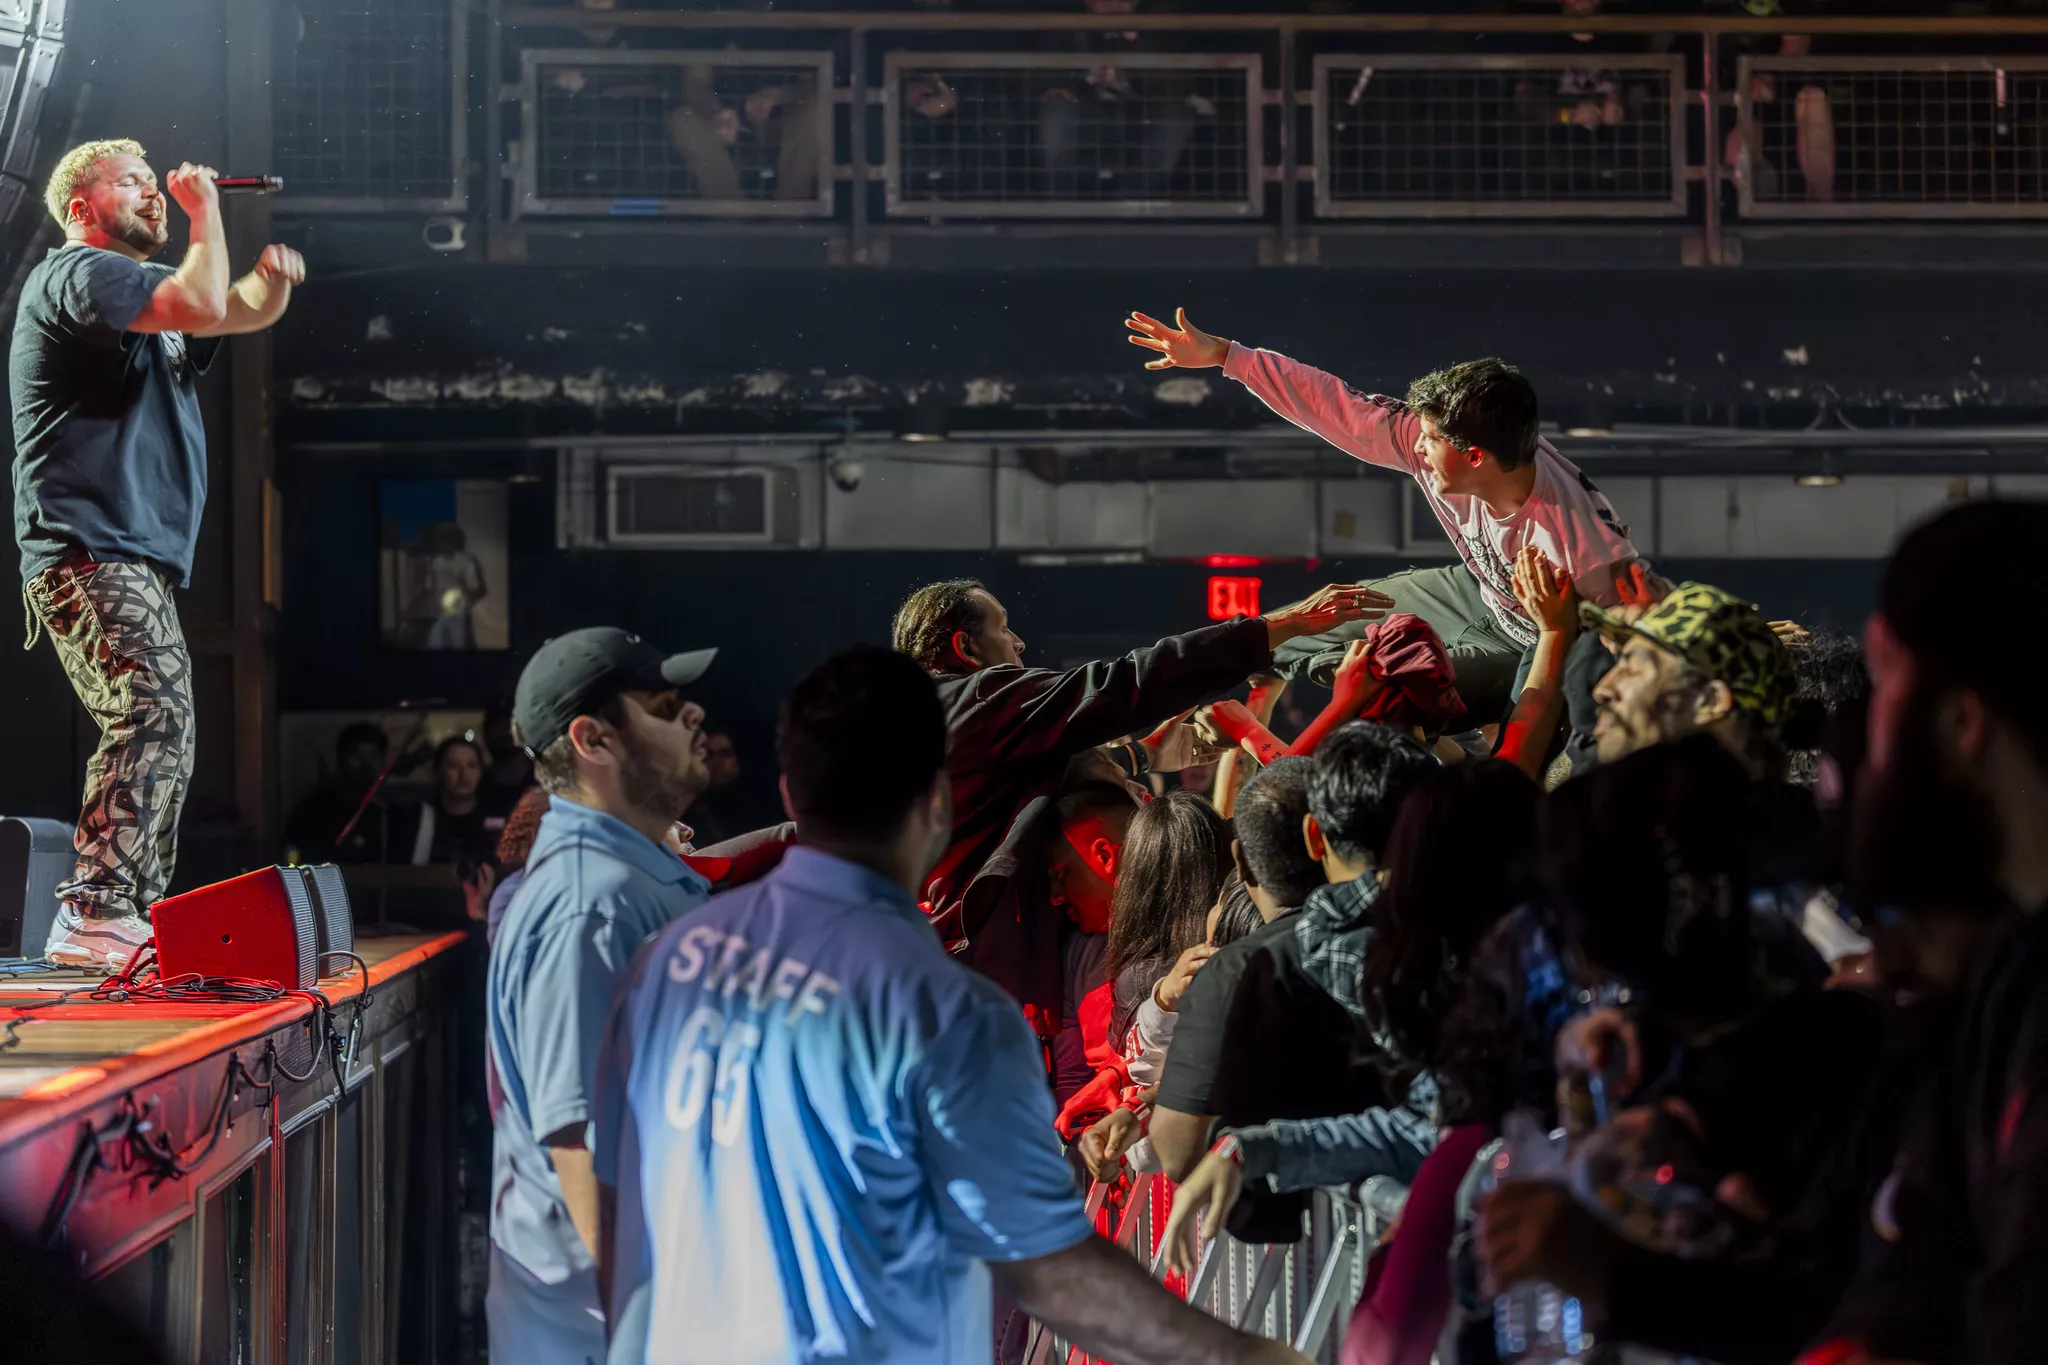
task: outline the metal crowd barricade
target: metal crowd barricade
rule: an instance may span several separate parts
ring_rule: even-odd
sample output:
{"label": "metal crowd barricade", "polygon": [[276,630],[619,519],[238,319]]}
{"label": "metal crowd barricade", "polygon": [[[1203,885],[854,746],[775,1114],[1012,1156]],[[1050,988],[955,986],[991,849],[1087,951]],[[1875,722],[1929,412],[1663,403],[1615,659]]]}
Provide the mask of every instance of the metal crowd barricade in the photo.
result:
{"label": "metal crowd barricade", "polygon": [[[1349,1313],[1361,1295],[1370,1251],[1398,1211],[1406,1190],[1394,1182],[1376,1178],[1357,1190],[1319,1189],[1312,1192],[1300,1239],[1286,1244],[1245,1244],[1225,1233],[1211,1243],[1185,1289],[1186,1300],[1221,1321],[1260,1336],[1285,1341],[1322,1365],[1335,1365]],[[1157,1172],[1136,1175],[1118,1203],[1116,1186],[1098,1182],[1089,1192],[1086,1211],[1101,1227],[1106,1216],[1113,1225],[1112,1241],[1149,1267],[1155,1279],[1166,1278],[1166,1249],[1160,1241],[1170,1208],[1172,1182]],[[1026,1349],[1026,1365],[1092,1365],[1092,1358],[1035,1322]]]}

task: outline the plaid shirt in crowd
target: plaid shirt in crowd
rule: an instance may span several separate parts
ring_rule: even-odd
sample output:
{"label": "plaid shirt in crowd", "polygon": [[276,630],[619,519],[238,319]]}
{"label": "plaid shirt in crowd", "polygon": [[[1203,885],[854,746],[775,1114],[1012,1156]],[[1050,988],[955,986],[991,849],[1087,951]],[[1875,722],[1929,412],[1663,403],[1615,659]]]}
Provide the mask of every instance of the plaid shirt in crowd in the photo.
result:
{"label": "plaid shirt in crowd", "polygon": [[1294,928],[1304,971],[1355,1017],[1363,1020],[1366,1008],[1359,992],[1364,960],[1371,932],[1369,917],[1380,890],[1377,879],[1369,874],[1352,881],[1320,887],[1310,895]]}

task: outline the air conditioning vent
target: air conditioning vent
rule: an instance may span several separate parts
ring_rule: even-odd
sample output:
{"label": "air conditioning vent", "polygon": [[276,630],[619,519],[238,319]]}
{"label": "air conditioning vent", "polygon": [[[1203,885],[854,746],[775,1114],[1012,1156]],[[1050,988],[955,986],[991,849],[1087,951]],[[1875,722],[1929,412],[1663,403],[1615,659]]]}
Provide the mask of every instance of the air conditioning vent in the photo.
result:
{"label": "air conditioning vent", "polygon": [[776,469],[634,464],[613,466],[606,470],[609,513],[607,541],[617,546],[680,547],[771,543],[795,538],[796,488],[792,471]]}

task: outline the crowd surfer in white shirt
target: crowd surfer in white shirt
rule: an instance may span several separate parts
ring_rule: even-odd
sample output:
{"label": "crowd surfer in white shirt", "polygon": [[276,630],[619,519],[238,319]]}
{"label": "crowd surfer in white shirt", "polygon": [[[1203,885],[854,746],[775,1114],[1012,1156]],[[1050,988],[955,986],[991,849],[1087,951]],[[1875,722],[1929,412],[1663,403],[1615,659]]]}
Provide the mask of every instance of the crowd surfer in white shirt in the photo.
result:
{"label": "crowd surfer in white shirt", "polygon": [[[1249,347],[1197,329],[1181,309],[1172,324],[1135,312],[1127,319],[1131,343],[1158,353],[1147,369],[1221,367],[1281,417],[1362,461],[1413,476],[1463,563],[1409,570],[1371,585],[1394,599],[1394,611],[1415,613],[1437,630],[1451,656],[1460,692],[1476,725],[1502,718],[1512,706],[1538,632],[1514,596],[1513,567],[1525,547],[1535,546],[1574,583],[1580,598],[1609,608],[1624,604],[1637,554],[1613,507],[1592,482],[1539,435],[1535,389],[1519,371],[1495,358],[1466,361],[1415,379],[1404,400],[1356,391],[1336,377],[1271,351]],[[1327,682],[1360,625],[1290,642],[1275,654],[1280,673]]]}

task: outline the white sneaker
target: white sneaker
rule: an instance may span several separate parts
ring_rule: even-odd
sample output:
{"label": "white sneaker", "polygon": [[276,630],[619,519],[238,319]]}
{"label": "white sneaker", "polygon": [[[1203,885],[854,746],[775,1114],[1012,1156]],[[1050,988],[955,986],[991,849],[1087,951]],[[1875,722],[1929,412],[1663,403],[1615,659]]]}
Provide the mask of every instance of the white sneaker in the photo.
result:
{"label": "white sneaker", "polygon": [[141,949],[154,939],[150,924],[136,913],[112,918],[83,916],[71,903],[61,904],[45,945],[45,959],[52,964],[102,970],[115,975],[125,970]]}

